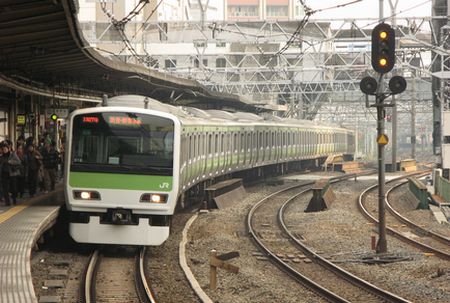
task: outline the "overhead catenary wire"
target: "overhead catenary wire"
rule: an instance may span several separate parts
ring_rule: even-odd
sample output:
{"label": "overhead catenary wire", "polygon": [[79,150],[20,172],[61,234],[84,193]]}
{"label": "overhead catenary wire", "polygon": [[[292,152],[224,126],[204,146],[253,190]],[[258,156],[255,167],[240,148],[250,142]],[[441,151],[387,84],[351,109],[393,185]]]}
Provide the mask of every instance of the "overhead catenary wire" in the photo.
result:
{"label": "overhead catenary wire", "polygon": [[[149,2],[149,0],[140,0],[134,9],[130,11],[128,15],[120,20],[117,20],[106,8],[106,2],[101,0],[101,8],[104,13],[110,18],[110,21],[119,34],[121,39],[124,43],[125,47],[131,54],[134,57],[141,63],[145,65],[147,63],[139,54],[135,49],[132,44],[132,43],[128,38],[125,32],[125,25],[129,22],[139,14]],[[157,6],[149,16],[147,21],[151,16],[156,10]],[[150,56],[144,48],[147,58]],[[120,55],[123,50],[118,54]],[[162,0],[159,1],[162,2]]]}
{"label": "overhead catenary wire", "polygon": [[[145,21],[143,22],[142,23],[140,27],[134,34],[131,38],[130,40],[132,41],[135,39],[139,32],[143,30],[145,26],[145,25],[154,14],[162,3],[163,1],[164,0],[159,0],[159,1],[155,7],[152,11],[147,17]],[[147,56],[151,57],[151,56],[146,50],[144,46],[143,49]],[[121,49],[118,55],[121,55],[123,51],[124,51],[126,47],[125,47]]]}

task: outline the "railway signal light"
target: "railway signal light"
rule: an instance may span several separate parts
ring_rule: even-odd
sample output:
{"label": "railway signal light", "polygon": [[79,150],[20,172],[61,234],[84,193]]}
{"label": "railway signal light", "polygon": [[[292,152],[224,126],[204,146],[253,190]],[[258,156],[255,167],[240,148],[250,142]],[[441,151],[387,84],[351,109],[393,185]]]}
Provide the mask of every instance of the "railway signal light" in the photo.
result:
{"label": "railway signal light", "polygon": [[380,23],[373,29],[372,34],[372,48],[371,46],[372,54],[372,66],[374,70],[382,74],[386,73],[392,70],[395,64],[395,32],[391,26],[385,23]]}
{"label": "railway signal light", "polygon": [[376,79],[375,79],[372,77],[369,76],[364,78],[360,81],[360,88],[363,93],[370,95],[374,95],[376,91],[378,85]]}
{"label": "railway signal light", "polygon": [[395,76],[391,78],[389,82],[389,88],[392,93],[393,94],[397,94],[402,92],[406,89],[407,83],[404,77],[400,76]]}
{"label": "railway signal light", "polygon": [[50,117],[51,120],[53,121],[57,121],[58,117],[54,112]]}

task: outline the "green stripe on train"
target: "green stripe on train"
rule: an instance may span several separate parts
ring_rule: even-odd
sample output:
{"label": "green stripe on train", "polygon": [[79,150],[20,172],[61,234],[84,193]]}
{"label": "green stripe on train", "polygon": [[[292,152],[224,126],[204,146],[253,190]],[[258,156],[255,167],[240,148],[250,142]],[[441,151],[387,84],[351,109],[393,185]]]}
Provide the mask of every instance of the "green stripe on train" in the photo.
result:
{"label": "green stripe on train", "polygon": [[155,176],[143,175],[121,174],[101,173],[79,172],[70,172],[69,183],[71,187],[88,188],[103,188],[114,189],[137,190],[150,190],[167,192],[172,190],[173,176]]}

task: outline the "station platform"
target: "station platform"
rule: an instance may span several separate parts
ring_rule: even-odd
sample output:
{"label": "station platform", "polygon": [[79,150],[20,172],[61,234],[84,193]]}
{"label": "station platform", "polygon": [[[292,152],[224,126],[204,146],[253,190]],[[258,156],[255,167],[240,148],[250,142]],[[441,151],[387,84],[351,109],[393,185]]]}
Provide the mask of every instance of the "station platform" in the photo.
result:
{"label": "station platform", "polygon": [[64,202],[63,186],[60,183],[56,188],[56,190],[49,193],[45,193],[29,198],[18,199],[17,205],[9,206],[0,206],[0,303],[37,303],[38,301],[35,295],[31,273],[31,254],[32,250],[40,236],[55,223],[58,216],[60,207]]}

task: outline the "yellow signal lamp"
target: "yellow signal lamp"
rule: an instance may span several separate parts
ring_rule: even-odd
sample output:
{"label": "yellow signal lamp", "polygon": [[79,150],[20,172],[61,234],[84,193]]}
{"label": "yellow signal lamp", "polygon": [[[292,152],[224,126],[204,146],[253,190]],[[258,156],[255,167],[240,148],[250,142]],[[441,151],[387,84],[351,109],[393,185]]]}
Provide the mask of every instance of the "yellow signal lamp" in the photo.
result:
{"label": "yellow signal lamp", "polygon": [[385,67],[387,64],[388,63],[386,58],[380,58],[379,61],[379,66],[381,67]]}
{"label": "yellow signal lamp", "polygon": [[50,117],[52,121],[56,121],[58,118],[59,117],[55,114],[52,114]]}
{"label": "yellow signal lamp", "polygon": [[379,35],[380,39],[384,40],[385,39],[388,37],[388,33],[385,31],[380,31]]}

